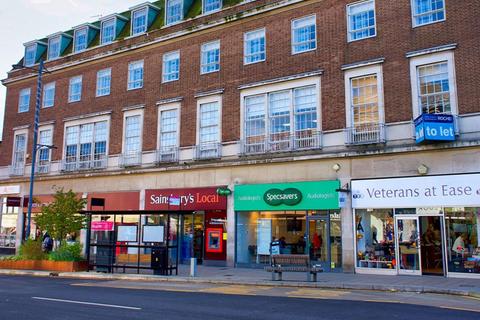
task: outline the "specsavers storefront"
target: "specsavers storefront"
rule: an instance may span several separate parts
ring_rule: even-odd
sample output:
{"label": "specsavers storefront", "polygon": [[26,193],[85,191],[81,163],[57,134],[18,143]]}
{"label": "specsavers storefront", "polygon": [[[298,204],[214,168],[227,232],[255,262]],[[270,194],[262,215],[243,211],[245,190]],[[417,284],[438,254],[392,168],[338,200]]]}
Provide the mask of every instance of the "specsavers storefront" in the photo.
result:
{"label": "specsavers storefront", "polygon": [[276,184],[235,185],[234,196],[234,206],[236,213],[236,265],[246,267],[259,267],[269,263],[270,247],[271,240],[278,240],[280,243],[279,254],[309,254],[314,263],[322,264],[326,270],[341,270],[342,265],[341,230],[341,223],[338,192],[339,181],[317,181],[313,182],[300,182]]}
{"label": "specsavers storefront", "polygon": [[356,257],[356,272],[363,273],[428,275],[480,277],[480,174],[463,174],[419,177],[364,180],[352,180],[352,203],[354,214],[353,230],[356,237],[355,253]]}

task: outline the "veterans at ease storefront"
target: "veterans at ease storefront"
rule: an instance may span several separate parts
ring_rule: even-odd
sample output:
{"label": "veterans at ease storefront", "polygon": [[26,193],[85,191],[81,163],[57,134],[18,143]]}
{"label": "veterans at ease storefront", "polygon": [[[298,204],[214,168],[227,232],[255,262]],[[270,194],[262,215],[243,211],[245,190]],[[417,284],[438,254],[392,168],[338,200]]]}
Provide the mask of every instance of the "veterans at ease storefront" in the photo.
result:
{"label": "veterans at ease storefront", "polygon": [[402,178],[359,180],[352,180],[352,206],[354,210],[353,230],[356,237],[355,253],[356,257],[356,273],[408,274],[419,275],[425,274],[447,276],[480,276],[480,174],[461,174]]}
{"label": "veterans at ease storefront", "polygon": [[341,270],[342,265],[341,230],[341,220],[338,191],[340,184],[338,180],[328,181],[299,182],[272,184],[236,185],[234,192],[234,207],[236,214],[236,265],[246,267],[262,266],[269,263],[270,245],[274,239],[280,242],[279,253],[290,254],[309,254],[313,263],[322,264],[326,270]]}

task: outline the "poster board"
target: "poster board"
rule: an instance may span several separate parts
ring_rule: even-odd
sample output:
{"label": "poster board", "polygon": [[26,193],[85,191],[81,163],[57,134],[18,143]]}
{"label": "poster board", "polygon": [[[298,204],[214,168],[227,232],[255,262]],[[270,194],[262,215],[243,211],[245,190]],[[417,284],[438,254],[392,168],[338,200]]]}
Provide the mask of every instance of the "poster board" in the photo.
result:
{"label": "poster board", "polygon": [[257,255],[269,255],[270,253],[270,245],[272,232],[271,231],[272,227],[272,223],[271,219],[258,219],[257,222]]}
{"label": "poster board", "polygon": [[117,227],[117,241],[122,242],[136,242],[137,240],[137,226],[135,225],[122,225]]}
{"label": "poster board", "polygon": [[164,242],[164,226],[160,225],[144,225],[143,228],[143,240],[142,240],[144,243],[149,242]]}

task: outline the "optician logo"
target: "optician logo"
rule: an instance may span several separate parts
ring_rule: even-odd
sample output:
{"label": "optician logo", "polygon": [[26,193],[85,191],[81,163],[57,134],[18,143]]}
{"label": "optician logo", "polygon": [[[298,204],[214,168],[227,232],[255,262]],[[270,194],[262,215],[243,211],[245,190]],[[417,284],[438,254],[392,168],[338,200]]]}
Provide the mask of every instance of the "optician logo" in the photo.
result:
{"label": "optician logo", "polygon": [[302,198],[302,194],[301,191],[295,188],[288,188],[284,190],[273,188],[275,189],[270,189],[266,191],[263,197],[264,201],[269,205],[274,206],[278,206],[282,204],[289,206],[293,206],[301,202]]}

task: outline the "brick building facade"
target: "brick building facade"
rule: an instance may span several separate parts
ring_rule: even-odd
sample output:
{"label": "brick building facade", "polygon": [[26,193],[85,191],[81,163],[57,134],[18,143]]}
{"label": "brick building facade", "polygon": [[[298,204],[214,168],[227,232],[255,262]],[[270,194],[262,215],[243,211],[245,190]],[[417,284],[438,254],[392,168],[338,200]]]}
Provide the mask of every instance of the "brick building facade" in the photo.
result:
{"label": "brick building facade", "polygon": [[[145,209],[145,190],[159,189],[227,186],[234,190],[239,185],[336,180],[348,190],[355,179],[396,178],[424,175],[442,175],[478,172],[480,78],[476,70],[480,67],[477,17],[480,9],[476,0],[381,1],[314,0],[254,1],[219,1],[223,8],[202,13],[205,3],[200,0],[183,1],[183,19],[168,26],[164,0],[136,6],[116,20],[125,20],[125,25],[113,42],[101,45],[104,20],[93,23],[89,30],[98,30],[86,49],[75,54],[76,31],[70,30],[61,39],[70,42],[58,58],[48,60],[48,49],[35,59],[34,68],[41,58],[50,72],[43,76],[43,85],[55,82],[53,107],[41,108],[40,127],[51,128],[53,149],[47,156],[48,168],[38,176],[35,194],[49,195],[53,185],[71,188],[80,193],[139,191],[139,209]],[[321,204],[293,212],[303,212],[297,217],[284,210],[285,220],[304,220],[301,228],[280,224],[281,232],[272,236],[287,238],[287,244],[305,236],[312,257],[328,264],[330,269],[371,271],[364,261],[385,261],[383,271],[408,271],[406,259],[403,266],[391,262],[400,259],[401,239],[390,239],[398,259],[374,256],[376,243],[360,243],[359,221],[362,208],[353,207],[348,193],[345,203],[320,212]],[[36,76],[30,68],[15,67],[2,82],[7,88],[5,123],[0,155],[0,186],[21,185],[20,196],[28,196],[28,174],[30,168],[35,104]],[[68,166],[66,127],[83,126],[96,121],[107,121],[105,162],[98,166]],[[243,230],[238,221],[251,221],[231,198],[225,211],[226,262],[230,264],[259,264],[261,240],[245,240],[249,245],[240,244],[242,232],[260,235],[258,229]],[[449,114],[456,134],[448,141],[420,142],[413,121],[423,114]],[[160,161],[162,145],[160,118],[162,110],[178,110],[177,154],[172,161]],[[203,153],[200,107],[214,103],[220,119],[213,130],[219,130],[218,146]],[[126,162],[126,118],[140,115],[139,161]],[[264,58],[246,64],[247,36],[258,30],[264,33]],[[219,70],[202,74],[202,45],[219,41]],[[146,31],[132,36],[132,12],[144,8],[156,13]],[[176,81],[162,81],[165,71],[165,54],[179,51],[179,75]],[[263,96],[264,111],[260,113],[261,122],[246,123],[247,99]],[[443,274],[452,274],[450,241],[457,236],[442,228]],[[129,90],[129,64],[143,60],[141,88]],[[20,133],[27,133],[20,171],[13,170],[15,137]],[[109,68],[112,72],[109,95],[98,96],[98,72]],[[315,115],[301,116],[297,102],[307,98],[298,93],[307,87]],[[81,76],[81,101],[69,102],[71,78]],[[393,213],[380,217],[385,231],[390,223],[399,234],[398,215]],[[21,91],[29,88],[28,111],[19,113]],[[249,254],[257,258],[241,262],[242,246],[251,248]],[[296,36],[309,48],[294,54]],[[471,255],[480,244],[472,234],[469,239]],[[327,249],[316,248],[314,233],[324,237],[321,242]],[[430,83],[433,91],[422,91],[421,81]],[[444,205],[438,202],[443,212],[435,216],[447,221]],[[281,120],[282,112],[287,112],[290,120]],[[337,217],[341,234],[334,230]],[[421,229],[422,221],[417,219],[416,229]],[[247,130],[260,131],[260,138]],[[289,251],[301,251],[293,244]],[[273,108],[274,103],[280,103],[276,112]],[[405,207],[419,207],[414,202]]]}

